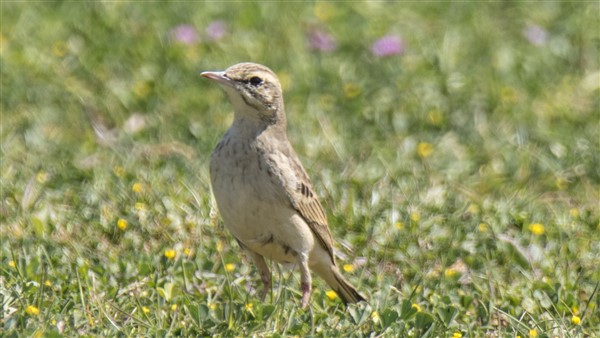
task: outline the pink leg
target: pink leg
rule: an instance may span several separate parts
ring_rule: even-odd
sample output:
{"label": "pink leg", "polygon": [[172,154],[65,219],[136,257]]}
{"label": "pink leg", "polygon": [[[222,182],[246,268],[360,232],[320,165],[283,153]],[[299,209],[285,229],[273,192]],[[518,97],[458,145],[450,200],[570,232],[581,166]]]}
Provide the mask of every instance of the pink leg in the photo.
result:
{"label": "pink leg", "polygon": [[311,285],[311,278],[310,271],[308,265],[308,256],[302,253],[298,253],[298,261],[300,269],[301,275],[301,280],[302,302],[302,308],[305,309],[308,305],[310,299]]}
{"label": "pink leg", "polygon": [[264,301],[268,292],[271,290],[271,274],[269,269],[265,261],[264,257],[254,252],[248,250],[249,253],[259,272],[264,287],[261,296],[261,300]]}

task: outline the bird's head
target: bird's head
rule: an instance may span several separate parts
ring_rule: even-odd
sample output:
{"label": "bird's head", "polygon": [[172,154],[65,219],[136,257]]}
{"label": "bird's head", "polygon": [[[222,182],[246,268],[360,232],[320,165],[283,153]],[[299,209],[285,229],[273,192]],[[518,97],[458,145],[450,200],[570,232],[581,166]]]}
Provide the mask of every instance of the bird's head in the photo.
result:
{"label": "bird's head", "polygon": [[264,121],[272,123],[285,119],[282,92],[281,86],[275,74],[268,68],[262,65],[253,63],[240,63],[232,66],[223,71],[212,71],[202,72],[201,75],[215,81],[221,85],[226,91],[234,108],[235,114],[245,117],[258,118]]}

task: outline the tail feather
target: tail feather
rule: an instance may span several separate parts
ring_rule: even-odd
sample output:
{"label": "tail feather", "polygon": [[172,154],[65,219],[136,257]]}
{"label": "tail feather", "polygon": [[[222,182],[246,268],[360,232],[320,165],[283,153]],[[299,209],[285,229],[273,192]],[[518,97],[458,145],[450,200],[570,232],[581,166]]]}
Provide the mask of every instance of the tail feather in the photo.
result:
{"label": "tail feather", "polygon": [[356,289],[356,288],[346,281],[337,268],[333,263],[323,269],[314,269],[317,274],[326,281],[331,288],[335,291],[345,304],[352,303],[356,303],[362,301],[366,301],[366,298],[361,295]]}
{"label": "tail feather", "polygon": [[333,275],[337,283],[337,289],[335,285],[330,285],[336,292],[338,294],[345,304],[352,303],[356,303],[362,301],[366,301],[366,299],[357,291],[355,287],[345,280],[336,267],[332,266]]}

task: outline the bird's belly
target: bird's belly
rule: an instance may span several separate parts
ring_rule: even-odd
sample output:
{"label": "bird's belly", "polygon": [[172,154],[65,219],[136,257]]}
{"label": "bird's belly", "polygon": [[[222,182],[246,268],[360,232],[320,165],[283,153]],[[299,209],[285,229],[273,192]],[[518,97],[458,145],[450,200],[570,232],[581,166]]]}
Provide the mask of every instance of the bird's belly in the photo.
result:
{"label": "bird's belly", "polygon": [[218,202],[221,215],[225,225],[233,235],[237,239],[247,248],[266,258],[281,262],[297,262],[297,254],[310,252],[314,244],[313,234],[308,226],[294,209],[281,207],[250,198],[244,198],[243,194],[238,194],[237,197],[239,208],[230,208],[231,204]]}
{"label": "bird's belly", "polygon": [[309,227],[298,213],[291,207],[286,196],[281,193],[273,179],[259,163],[255,157],[245,160],[234,160],[229,156],[215,156],[211,161],[211,178],[213,191],[220,213],[225,225],[231,232],[236,239],[249,249],[267,258],[281,262],[297,262],[296,255],[300,253],[309,253],[314,244],[314,237]]}
{"label": "bird's belly", "polygon": [[265,258],[284,263],[294,263],[298,261],[298,254],[306,254],[311,251],[314,244],[313,234],[301,218],[297,215],[293,215],[287,219],[272,217],[266,217],[258,219],[251,219],[250,222],[238,226],[234,223],[228,227],[234,236],[248,249],[259,254]]}

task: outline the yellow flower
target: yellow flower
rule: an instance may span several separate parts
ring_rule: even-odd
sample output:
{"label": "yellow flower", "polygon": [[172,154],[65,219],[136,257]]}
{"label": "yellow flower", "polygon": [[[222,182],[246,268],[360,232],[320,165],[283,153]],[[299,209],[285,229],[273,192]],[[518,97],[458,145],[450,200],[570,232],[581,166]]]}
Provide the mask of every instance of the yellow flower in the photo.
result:
{"label": "yellow flower", "polygon": [[567,179],[563,178],[557,178],[555,182],[556,186],[559,190],[563,190],[567,189],[568,185],[568,183]]}
{"label": "yellow flower", "polygon": [[139,81],[134,84],[134,86],[133,91],[135,95],[136,96],[142,98],[146,97],[149,94],[150,90],[150,85],[145,81]]}
{"label": "yellow flower", "polygon": [[39,308],[36,307],[32,305],[29,305],[25,310],[26,313],[31,316],[35,316],[39,315],[40,311]]}
{"label": "yellow flower", "polygon": [[443,115],[441,111],[437,109],[432,109],[432,110],[428,112],[428,121],[433,125],[440,125],[443,120]]}
{"label": "yellow flower", "polygon": [[167,259],[171,260],[175,259],[176,255],[176,251],[173,249],[167,249],[166,251],[165,249],[164,255]]}
{"label": "yellow flower", "polygon": [[361,89],[359,85],[355,83],[346,83],[343,85],[343,89],[344,95],[348,98],[353,98],[357,96],[361,93]]}
{"label": "yellow flower", "polygon": [[488,225],[484,223],[480,223],[478,226],[478,230],[481,232],[487,232],[489,229]]}
{"label": "yellow flower", "polygon": [[223,241],[219,240],[218,240],[216,244],[216,251],[218,252],[222,252],[224,247],[224,245]]}
{"label": "yellow flower", "polygon": [[44,285],[47,287],[52,287],[52,282],[49,280],[45,280]]}
{"label": "yellow flower", "polygon": [[420,213],[416,212],[412,212],[410,215],[410,219],[415,222],[417,222],[421,220],[421,216]]}
{"label": "yellow flower", "polygon": [[569,213],[572,218],[578,218],[580,214],[579,209],[575,208],[573,208],[569,210]]}
{"label": "yellow flower", "polygon": [[467,212],[469,212],[471,214],[479,214],[480,210],[479,206],[476,204],[470,204],[468,208],[467,207]]}
{"label": "yellow flower", "polygon": [[577,325],[579,325],[581,322],[581,318],[579,316],[575,315],[573,315],[571,319],[572,324]]}
{"label": "yellow flower", "polygon": [[462,333],[460,332],[454,332],[452,336],[452,338],[462,338]]}
{"label": "yellow flower", "polygon": [[170,308],[172,312],[173,311],[176,311],[177,309],[177,304],[172,304]]}
{"label": "yellow flower", "polygon": [[147,307],[143,306],[142,308],[142,312],[146,314],[150,312],[150,309]]}
{"label": "yellow flower", "polygon": [[501,90],[500,95],[501,101],[504,103],[513,103],[517,102],[518,97],[517,92],[514,88],[508,87],[503,87]]}
{"label": "yellow flower", "polygon": [[14,260],[10,260],[8,263],[8,266],[12,268],[15,268],[16,266],[16,262]]}
{"label": "yellow flower", "polygon": [[331,300],[333,300],[337,298],[338,296],[336,292],[332,290],[327,290],[329,291],[325,291],[327,292],[325,293],[327,297]]}
{"label": "yellow flower", "polygon": [[344,264],[343,266],[343,270],[346,272],[350,273],[354,271],[354,265],[350,264]]}
{"label": "yellow flower", "polygon": [[185,48],[184,53],[185,58],[192,63],[197,63],[200,58],[199,48],[193,48],[190,46],[187,47],[189,48]]}
{"label": "yellow flower", "polygon": [[577,305],[573,305],[571,309],[574,315],[575,313],[575,315],[579,314],[579,310]]}
{"label": "yellow flower", "polygon": [[137,182],[132,185],[132,191],[136,193],[141,193],[143,190],[143,185],[141,183]]}
{"label": "yellow flower", "polygon": [[214,311],[215,309],[216,311],[217,305],[216,303],[215,303],[211,302],[207,304],[209,309]]}
{"label": "yellow flower", "polygon": [[146,210],[146,204],[142,202],[136,202],[134,208],[138,211],[142,211]]}
{"label": "yellow flower", "polygon": [[378,323],[380,322],[380,317],[377,311],[373,311],[370,316],[372,321],[377,324]]}
{"label": "yellow flower", "polygon": [[128,224],[127,220],[123,219],[119,219],[117,222],[117,227],[121,230],[125,230],[127,228]]}
{"label": "yellow flower", "polygon": [[420,157],[424,158],[429,157],[432,153],[434,149],[433,145],[429,143],[423,142],[422,142],[417,145],[417,153]]}
{"label": "yellow flower", "polygon": [[545,233],[545,229],[543,224],[539,223],[532,223],[534,224],[530,224],[528,228],[530,232],[537,236],[542,235]]}
{"label": "yellow flower", "polygon": [[404,229],[405,225],[404,223],[399,221],[400,222],[396,222],[395,225],[395,227],[399,230],[400,230]]}
{"label": "yellow flower", "polygon": [[123,167],[119,166],[115,166],[114,168],[113,166],[113,173],[118,177],[123,177],[125,174],[125,169]]}
{"label": "yellow flower", "polygon": [[184,254],[189,257],[192,255],[192,250],[189,248],[185,248],[184,250]]}
{"label": "yellow flower", "polygon": [[245,310],[247,311],[251,311],[253,309],[253,305],[252,303],[249,303],[245,304]]}
{"label": "yellow flower", "polygon": [[36,174],[36,179],[38,183],[42,184],[46,182],[47,182],[48,178],[48,174],[46,172],[42,171],[41,171]]}
{"label": "yellow flower", "polygon": [[63,57],[67,52],[67,47],[64,41],[58,41],[53,44],[52,49],[53,54],[59,57]]}
{"label": "yellow flower", "polygon": [[414,303],[410,306],[413,308],[418,312],[421,312],[422,311],[420,306],[416,303]]}
{"label": "yellow flower", "polygon": [[317,2],[314,9],[314,13],[317,18],[323,21],[327,21],[328,19],[334,15],[334,11],[335,9],[334,5],[328,2],[324,1],[321,1]]}
{"label": "yellow flower", "polygon": [[232,263],[228,263],[226,264],[225,265],[225,269],[227,272],[231,272],[235,270],[236,266],[236,265]]}
{"label": "yellow flower", "polygon": [[532,330],[529,330],[529,337],[534,338],[538,336],[537,330],[533,329],[530,329]]}
{"label": "yellow flower", "polygon": [[447,268],[446,270],[445,268],[444,274],[446,278],[452,278],[456,276],[457,275],[457,271],[453,268]]}

